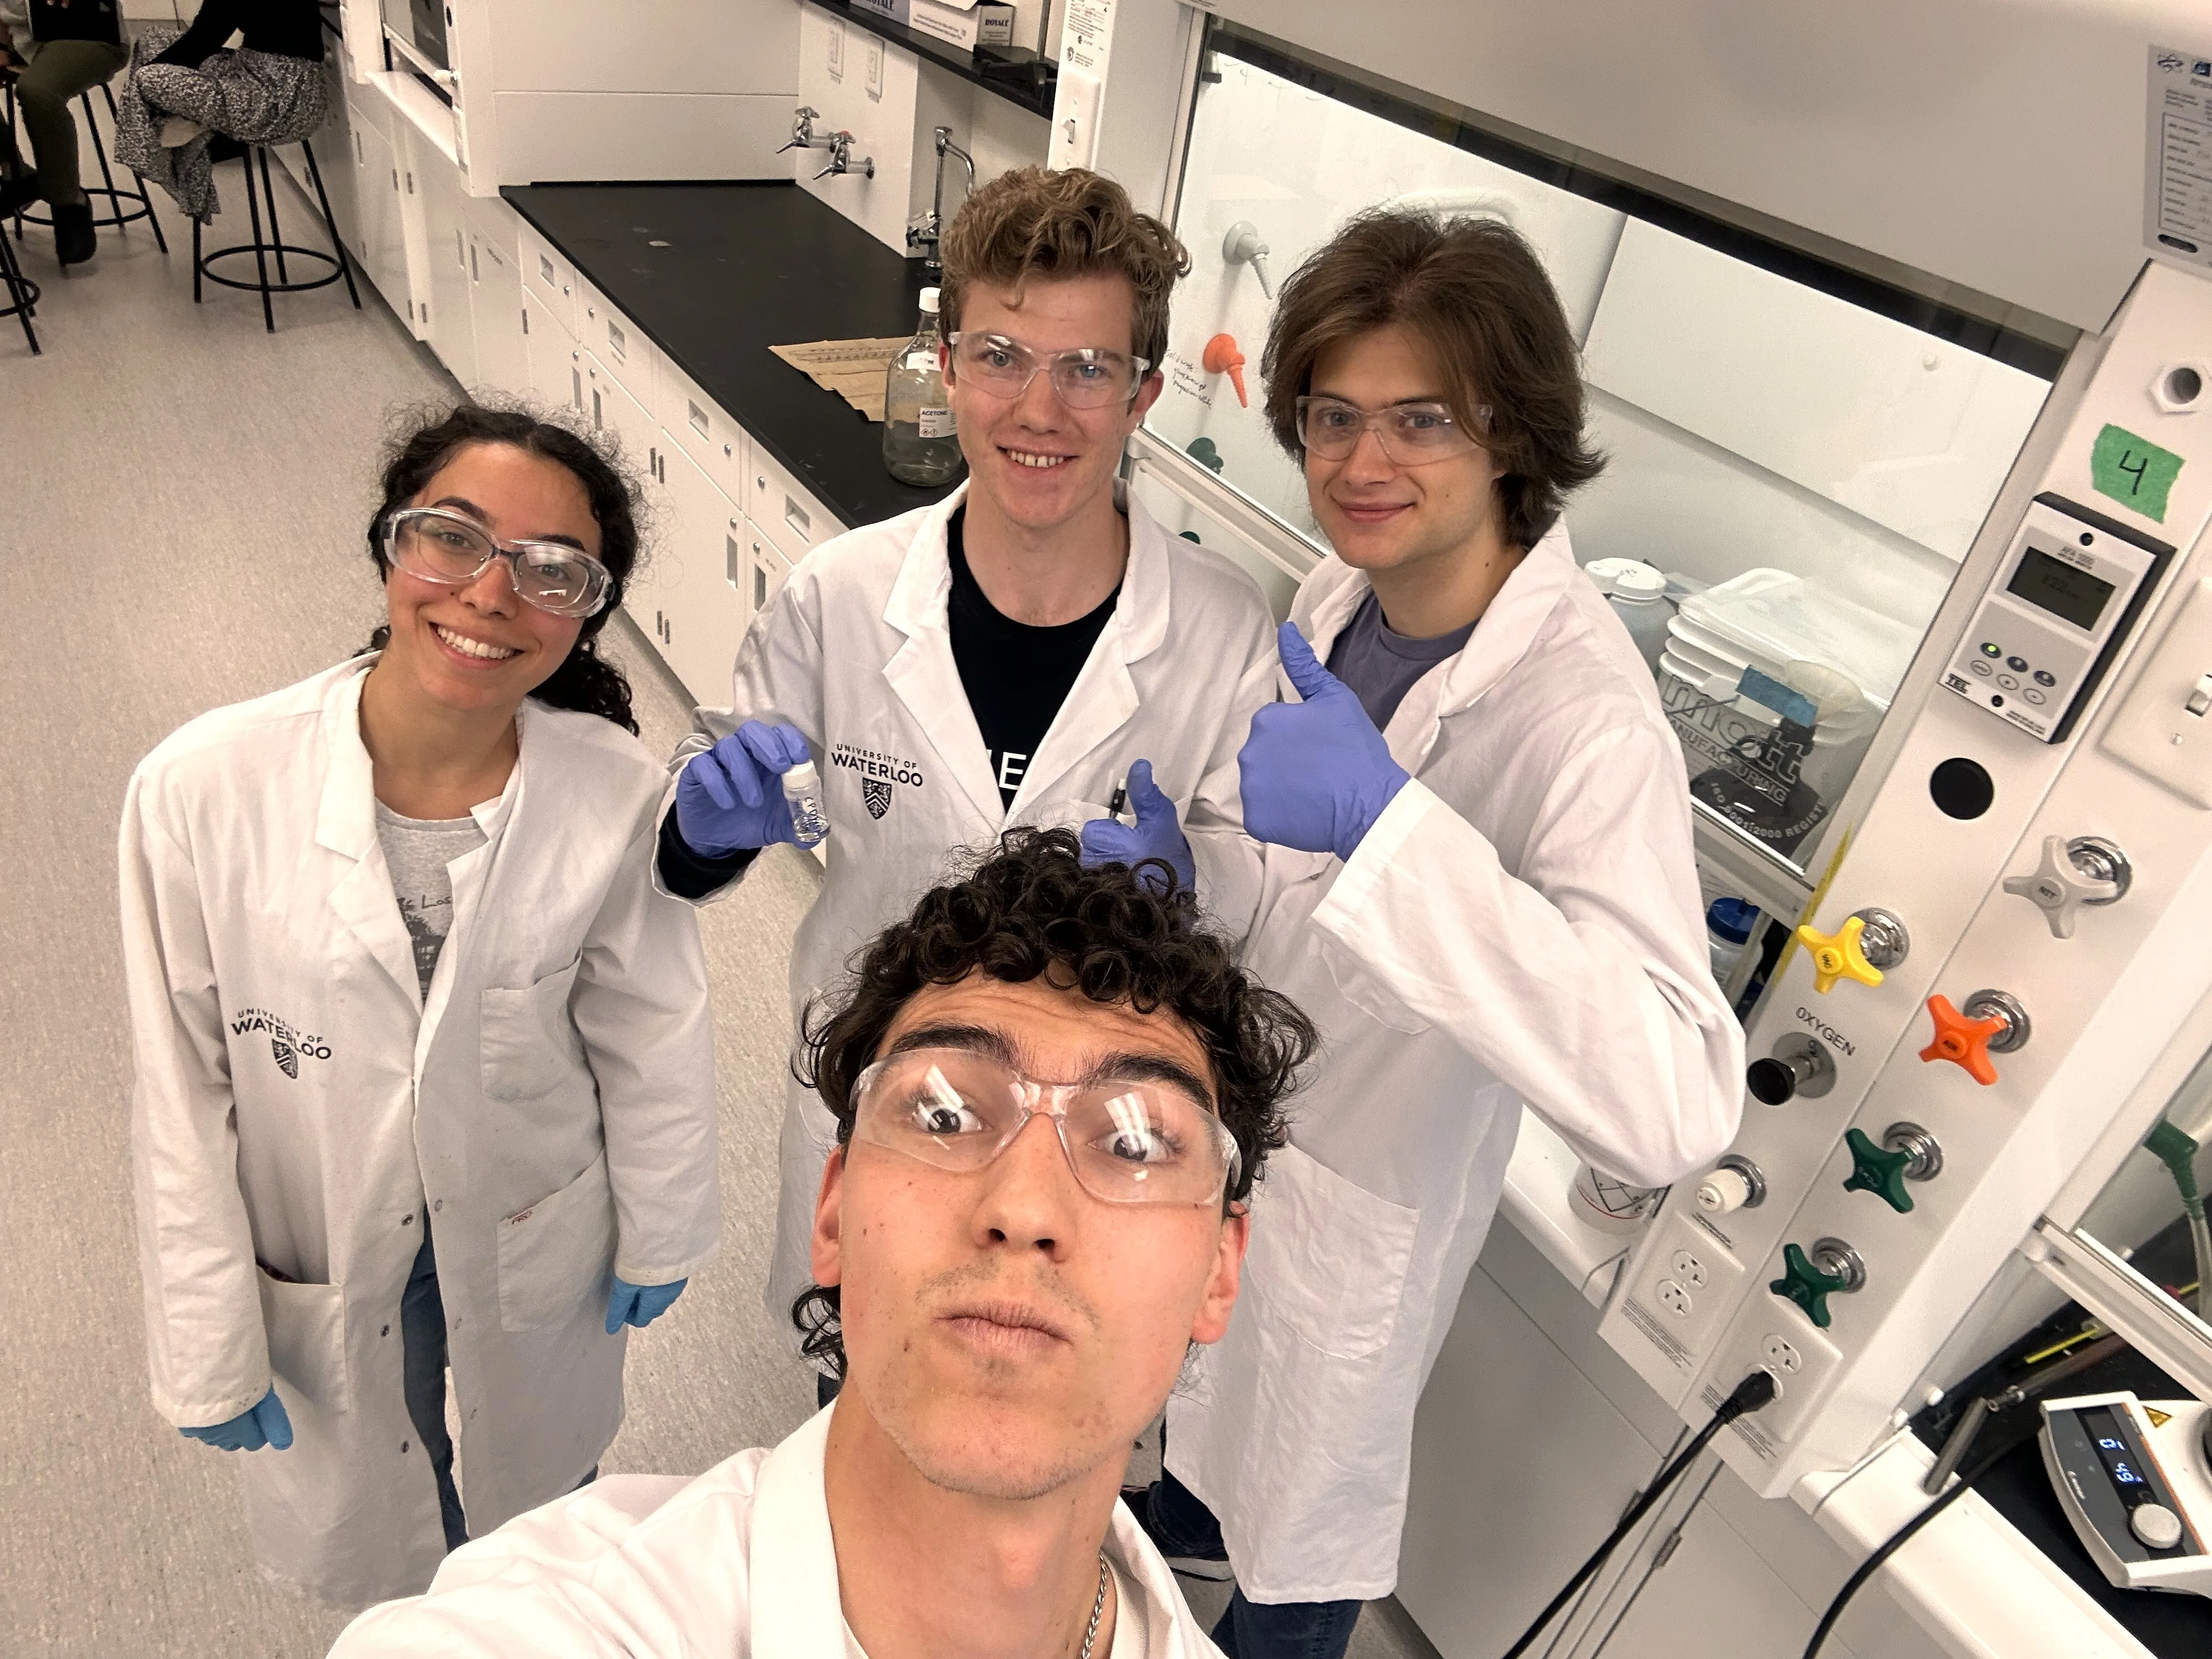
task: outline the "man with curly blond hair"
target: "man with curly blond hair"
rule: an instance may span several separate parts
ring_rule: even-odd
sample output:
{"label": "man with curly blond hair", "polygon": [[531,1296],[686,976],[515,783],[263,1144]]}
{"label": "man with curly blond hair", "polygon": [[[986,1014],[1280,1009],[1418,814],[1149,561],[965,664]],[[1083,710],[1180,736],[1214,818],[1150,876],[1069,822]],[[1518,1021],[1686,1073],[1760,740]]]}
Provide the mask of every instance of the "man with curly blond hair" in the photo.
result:
{"label": "man with curly blond hair", "polygon": [[[662,829],[657,870],[666,891],[699,901],[725,889],[767,844],[794,840],[778,775],[805,760],[819,768],[830,823],[826,878],[796,938],[789,986],[794,1018],[852,951],[940,875],[949,854],[1018,826],[1079,829],[1088,855],[1128,863],[1157,857],[1233,929],[1257,904],[1258,849],[1241,835],[1235,757],[1254,710],[1271,696],[1275,657],[1270,617],[1260,590],[1234,563],[1167,533],[1117,486],[1122,447],[1161,392],[1170,291],[1189,262],[1170,231],[1097,173],[1027,167],[989,181],[966,202],[944,239],[945,380],[970,477],[939,504],[842,535],[813,551],[754,623],[738,659],[730,707],[704,710],[675,757],[679,776]],[[805,1282],[813,1200],[836,1127],[813,1092],[793,1085],[782,1124],[778,1239],[767,1302],[780,1316]]]}

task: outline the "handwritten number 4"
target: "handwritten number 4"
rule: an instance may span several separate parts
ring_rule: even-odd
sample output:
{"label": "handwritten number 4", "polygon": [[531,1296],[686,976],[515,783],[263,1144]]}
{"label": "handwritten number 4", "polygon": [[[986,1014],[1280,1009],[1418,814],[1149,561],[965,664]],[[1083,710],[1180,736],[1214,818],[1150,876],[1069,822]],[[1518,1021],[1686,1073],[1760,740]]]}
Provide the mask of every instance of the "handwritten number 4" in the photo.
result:
{"label": "handwritten number 4", "polygon": [[[2130,489],[2131,495],[2139,493],[2148,470],[2149,460],[2148,454],[2138,459],[2132,450],[2125,451],[2118,465],[2118,470],[2130,475],[2136,480]],[[2130,459],[2134,459],[2134,465],[2129,465]]]}

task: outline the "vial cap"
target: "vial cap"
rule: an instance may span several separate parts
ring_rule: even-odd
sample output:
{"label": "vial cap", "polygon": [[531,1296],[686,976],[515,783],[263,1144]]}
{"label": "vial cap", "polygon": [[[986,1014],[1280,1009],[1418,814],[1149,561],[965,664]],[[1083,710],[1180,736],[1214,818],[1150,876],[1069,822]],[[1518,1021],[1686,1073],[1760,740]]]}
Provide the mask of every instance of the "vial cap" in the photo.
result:
{"label": "vial cap", "polygon": [[787,787],[810,787],[818,783],[818,769],[811,759],[799,763],[788,769],[782,775]]}
{"label": "vial cap", "polygon": [[928,286],[920,289],[920,310],[926,314],[936,314],[939,309],[939,288],[933,286]]}
{"label": "vial cap", "polygon": [[1758,913],[1755,906],[1743,900],[1730,896],[1723,896],[1714,900],[1708,908],[1707,919],[1709,930],[1734,943],[1741,944],[1747,941],[1753,923]]}

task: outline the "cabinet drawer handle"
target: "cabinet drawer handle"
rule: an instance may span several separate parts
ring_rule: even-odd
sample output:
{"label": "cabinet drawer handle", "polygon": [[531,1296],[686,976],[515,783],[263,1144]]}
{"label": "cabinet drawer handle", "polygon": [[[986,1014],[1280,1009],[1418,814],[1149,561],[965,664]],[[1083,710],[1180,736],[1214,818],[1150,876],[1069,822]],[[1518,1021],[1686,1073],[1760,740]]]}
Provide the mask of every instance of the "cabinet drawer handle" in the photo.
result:
{"label": "cabinet drawer handle", "polygon": [[708,436],[709,432],[709,422],[707,416],[696,403],[687,398],[687,410],[690,423],[702,438]]}

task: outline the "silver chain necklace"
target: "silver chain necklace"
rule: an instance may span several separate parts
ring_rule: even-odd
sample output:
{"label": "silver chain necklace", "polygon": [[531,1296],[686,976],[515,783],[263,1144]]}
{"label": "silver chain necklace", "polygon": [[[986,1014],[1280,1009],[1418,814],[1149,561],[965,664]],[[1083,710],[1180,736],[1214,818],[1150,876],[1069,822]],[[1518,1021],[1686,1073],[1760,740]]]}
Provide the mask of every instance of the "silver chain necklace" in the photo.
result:
{"label": "silver chain necklace", "polygon": [[1109,1569],[1107,1560],[1102,1550],[1099,1558],[1099,1583],[1079,1659],[1091,1659],[1105,1604],[1109,1583]]}

